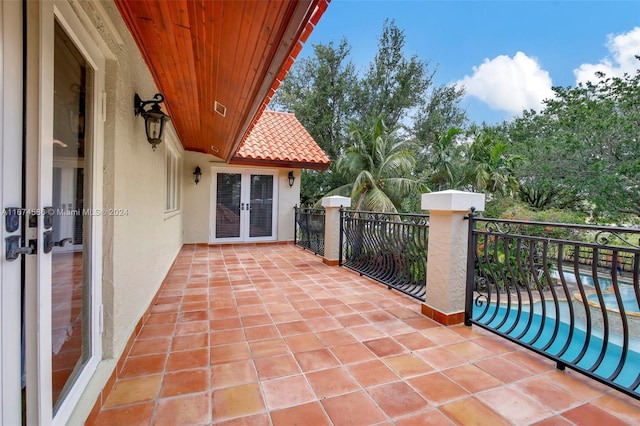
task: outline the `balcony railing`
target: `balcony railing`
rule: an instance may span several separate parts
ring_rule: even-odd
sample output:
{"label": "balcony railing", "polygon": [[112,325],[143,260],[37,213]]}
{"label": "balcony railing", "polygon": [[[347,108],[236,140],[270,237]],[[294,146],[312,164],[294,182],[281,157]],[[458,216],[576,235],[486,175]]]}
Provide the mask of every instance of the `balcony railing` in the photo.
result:
{"label": "balcony railing", "polygon": [[296,205],[295,210],[295,223],[294,236],[295,244],[318,255],[324,255],[325,243],[325,209],[320,209],[300,208]]}
{"label": "balcony railing", "polygon": [[427,215],[383,213],[364,211],[353,211],[341,210],[341,225],[340,264],[371,278],[420,300],[424,301],[426,290],[427,250],[429,224]]}
{"label": "balcony railing", "polygon": [[476,218],[470,214],[470,228],[469,261],[466,322],[483,327],[555,361],[560,369],[571,368],[640,400],[640,289],[639,285],[640,267],[640,230],[619,228]]}

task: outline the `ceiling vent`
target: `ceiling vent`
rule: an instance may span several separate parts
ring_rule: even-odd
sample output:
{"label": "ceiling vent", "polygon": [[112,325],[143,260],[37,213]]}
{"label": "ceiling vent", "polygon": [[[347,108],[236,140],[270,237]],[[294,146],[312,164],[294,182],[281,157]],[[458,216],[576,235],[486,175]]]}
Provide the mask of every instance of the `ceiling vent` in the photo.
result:
{"label": "ceiling vent", "polygon": [[227,116],[226,115],[227,108],[223,105],[216,101],[215,100],[214,107],[215,111],[223,117]]}

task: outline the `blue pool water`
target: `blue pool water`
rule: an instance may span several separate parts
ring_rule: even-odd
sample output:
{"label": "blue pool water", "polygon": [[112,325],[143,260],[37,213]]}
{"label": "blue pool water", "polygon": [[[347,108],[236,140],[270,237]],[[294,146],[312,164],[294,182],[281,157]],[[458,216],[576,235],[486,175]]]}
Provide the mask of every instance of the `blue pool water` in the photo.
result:
{"label": "blue pool water", "polygon": [[[491,304],[483,315],[486,305],[474,307],[473,317],[479,322],[539,349],[586,370],[591,370],[600,377],[612,380],[619,385],[627,388],[631,387],[638,377],[640,370],[640,339],[629,339],[629,347],[624,360],[622,351],[622,336],[610,334],[605,342],[602,330],[592,330],[591,336],[587,336],[585,324],[576,323],[572,330],[570,326],[570,316],[568,304],[562,303],[557,314],[552,302],[546,304],[546,311],[543,317],[543,305],[539,302],[533,305],[533,313],[524,307],[519,316],[516,308],[508,310],[501,304],[496,313],[496,304]],[[615,378],[611,377],[616,371],[623,359],[621,371]],[[603,359],[599,362],[600,353],[604,353]],[[555,334],[556,324],[558,329]],[[503,321],[503,325],[497,328]]]}
{"label": "blue pool water", "polygon": [[[640,313],[640,308],[634,289],[628,286],[620,286],[619,290],[623,307],[624,307],[625,312],[629,312]],[[604,293],[602,297],[606,308],[615,310],[619,310],[619,306],[616,297],[615,293]],[[599,304],[597,294],[594,293],[587,295],[588,300]]]}

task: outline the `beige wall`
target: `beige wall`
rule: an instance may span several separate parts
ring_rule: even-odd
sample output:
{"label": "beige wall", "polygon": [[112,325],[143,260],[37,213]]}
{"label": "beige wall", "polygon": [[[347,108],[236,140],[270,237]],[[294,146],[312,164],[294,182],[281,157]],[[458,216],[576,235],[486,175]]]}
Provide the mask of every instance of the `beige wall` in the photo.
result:
{"label": "beige wall", "polygon": [[134,329],[156,294],[183,243],[182,210],[165,213],[166,182],[165,151],[173,143],[178,154],[178,162],[182,168],[183,150],[172,129],[166,134],[164,142],[154,151],[146,140],[143,118],[134,116],[133,97],[136,92],[145,100],[153,97],[158,91],[136,46],[113,3],[80,2],[73,4],[86,26],[90,27],[96,42],[103,50],[107,59],[105,88],[107,96],[107,107],[104,138],[104,187],[103,191],[104,209],[126,209],[126,216],[105,217],[103,224],[103,286],[102,290],[104,318],[103,359],[70,422],[82,422],[92,407],[99,392],[104,386]]}
{"label": "beige wall", "polygon": [[[191,152],[185,152],[184,161],[184,202],[183,207],[184,229],[184,243],[210,243],[209,238],[211,223],[212,187],[212,167],[227,168],[231,170],[265,169],[277,170],[278,174],[278,206],[277,241],[292,241],[294,237],[293,227],[294,219],[294,206],[299,203],[300,187],[300,170],[287,168],[250,167],[230,166],[210,155]],[[197,186],[193,181],[193,171],[196,166],[200,166],[202,173],[201,181]],[[292,169],[296,178],[294,186],[290,188],[288,182],[288,173]]]}

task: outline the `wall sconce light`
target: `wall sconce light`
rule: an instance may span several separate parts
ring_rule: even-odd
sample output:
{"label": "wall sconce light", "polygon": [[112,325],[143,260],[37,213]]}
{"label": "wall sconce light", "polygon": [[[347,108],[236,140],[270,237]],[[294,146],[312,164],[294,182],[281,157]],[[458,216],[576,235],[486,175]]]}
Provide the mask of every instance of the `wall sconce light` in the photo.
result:
{"label": "wall sconce light", "polygon": [[193,175],[194,181],[196,185],[200,182],[201,174],[202,176],[201,170],[199,166],[195,166],[197,167],[194,169]]}
{"label": "wall sconce light", "polygon": [[290,187],[292,187],[294,185],[295,179],[294,172],[292,171],[291,170],[288,174],[288,182]]}
{"label": "wall sconce light", "polygon": [[[163,112],[159,104],[164,101],[164,96],[159,93],[154,96],[153,99],[143,102],[137,92],[134,97],[134,108],[135,116],[141,115],[145,120],[145,127],[147,139],[152,146],[153,150],[155,151],[157,145],[162,142],[162,139],[164,128],[166,121],[170,120],[170,117]],[[149,104],[152,104],[151,108],[146,110],[144,107]]]}

